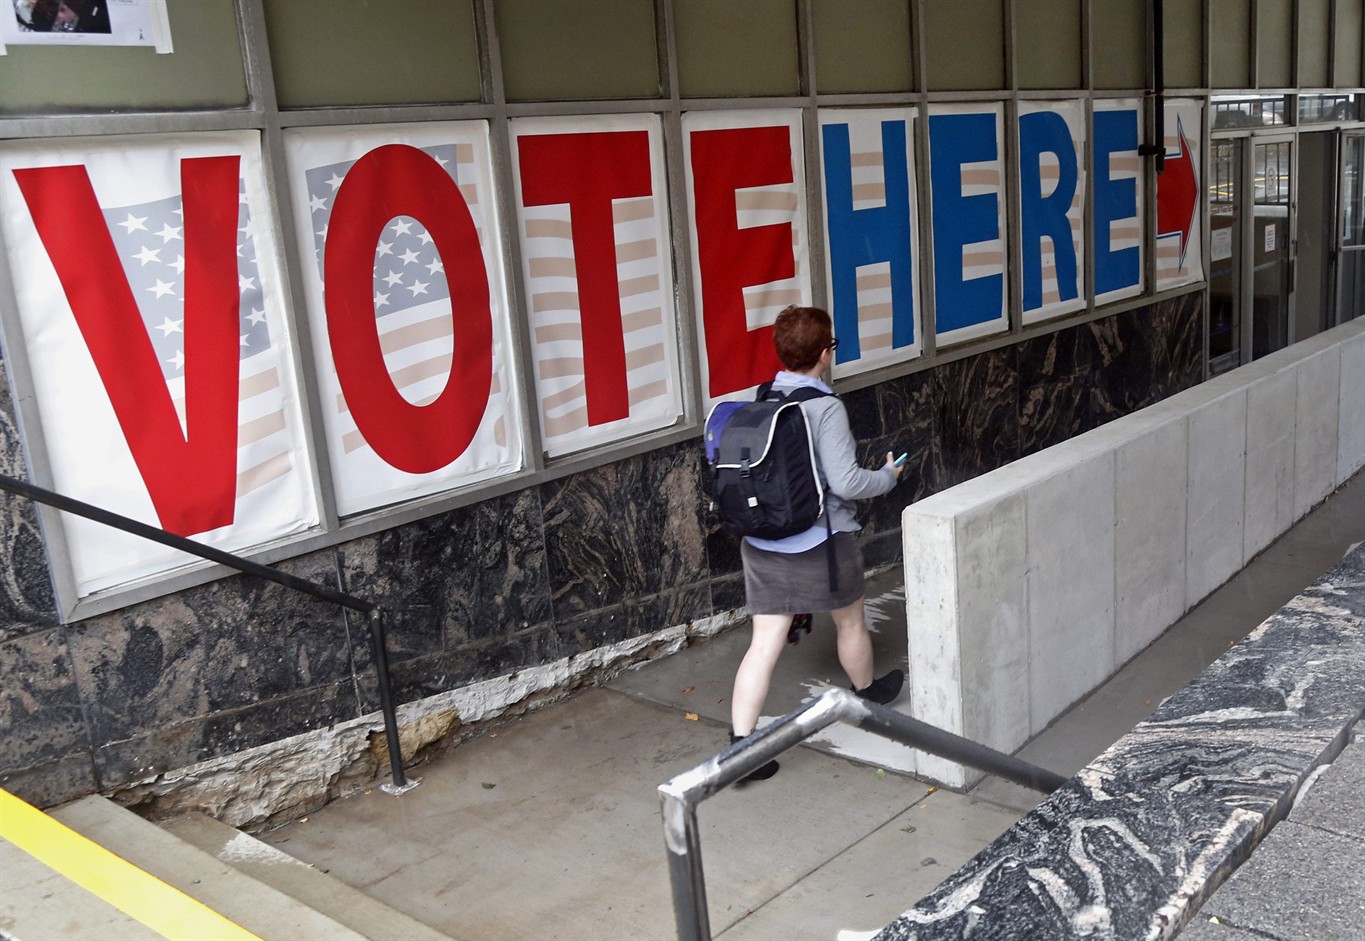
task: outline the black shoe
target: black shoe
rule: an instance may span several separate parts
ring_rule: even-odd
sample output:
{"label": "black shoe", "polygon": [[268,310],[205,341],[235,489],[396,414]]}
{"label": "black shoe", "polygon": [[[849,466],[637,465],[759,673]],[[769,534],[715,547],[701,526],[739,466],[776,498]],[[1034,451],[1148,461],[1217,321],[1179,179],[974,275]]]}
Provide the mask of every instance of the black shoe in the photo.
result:
{"label": "black shoe", "polygon": [[802,632],[807,634],[811,633],[813,623],[812,614],[808,613],[795,614],[787,635],[787,640],[788,644],[795,645],[800,642],[800,636]]}
{"label": "black shoe", "polygon": [[[776,774],[779,769],[779,763],[775,760],[771,760],[741,780],[743,782],[767,780]],[[736,736],[732,731],[730,734],[730,742],[732,746],[748,736]]]}
{"label": "black shoe", "polygon": [[904,674],[902,670],[896,669],[877,679],[861,690],[850,687],[859,697],[880,704],[887,704],[895,700],[900,693],[904,683]]}

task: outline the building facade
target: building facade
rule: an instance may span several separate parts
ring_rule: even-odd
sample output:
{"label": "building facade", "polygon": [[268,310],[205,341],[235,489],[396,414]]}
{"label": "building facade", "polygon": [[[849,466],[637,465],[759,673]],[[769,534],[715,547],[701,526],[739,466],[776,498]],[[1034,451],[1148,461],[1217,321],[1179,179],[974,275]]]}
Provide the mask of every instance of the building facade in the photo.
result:
{"label": "building facade", "polygon": [[[774,371],[770,322],[790,302],[829,307],[840,342],[834,377],[868,462],[892,449],[912,455],[897,491],[864,507],[863,549],[871,566],[900,558],[902,507],[1359,315],[1365,290],[1365,11],[1360,0],[651,0],[473,0],[427,5],[339,0],[140,0],[89,31],[43,29],[19,9],[0,37],[0,326],[4,337],[3,472],[383,605],[397,701],[445,719],[409,736],[407,752],[449,741],[474,714],[448,697],[473,686],[498,690],[480,716],[520,706],[743,616],[738,548],[708,517],[700,428],[712,403],[746,396]],[[0,784],[42,805],[93,792],[147,792],[204,765],[365,724],[378,705],[365,625],[341,609],[12,498],[0,516],[9,548],[0,601]]]}

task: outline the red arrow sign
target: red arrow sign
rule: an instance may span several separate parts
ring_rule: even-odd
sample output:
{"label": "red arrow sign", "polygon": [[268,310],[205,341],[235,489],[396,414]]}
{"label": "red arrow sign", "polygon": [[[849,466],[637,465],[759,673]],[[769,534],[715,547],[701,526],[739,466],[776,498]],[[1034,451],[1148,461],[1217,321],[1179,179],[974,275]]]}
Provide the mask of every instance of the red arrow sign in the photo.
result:
{"label": "red arrow sign", "polygon": [[1183,267],[1187,247],[1195,222],[1195,210],[1198,199],[1198,186],[1193,158],[1181,121],[1177,116],[1177,131],[1179,142],[1179,153],[1174,155],[1167,154],[1164,170],[1158,181],[1157,204],[1158,238],[1179,235],[1180,239],[1180,267]]}

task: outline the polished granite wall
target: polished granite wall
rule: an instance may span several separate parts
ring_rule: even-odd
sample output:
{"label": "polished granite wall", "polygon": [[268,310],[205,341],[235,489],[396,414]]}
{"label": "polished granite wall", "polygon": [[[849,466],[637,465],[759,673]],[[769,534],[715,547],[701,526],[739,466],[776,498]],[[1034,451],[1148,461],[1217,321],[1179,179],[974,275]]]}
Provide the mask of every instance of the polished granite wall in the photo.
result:
{"label": "polished granite wall", "polygon": [[[364,624],[355,615],[273,585],[237,576],[65,626],[57,615],[35,514],[21,499],[5,497],[0,526],[9,561],[0,574],[0,785],[43,805],[148,779],[161,772],[344,721],[378,708]],[[395,698],[405,702],[743,606],[738,545],[708,523],[701,447],[689,440],[290,560],[281,569],[375,601],[387,610]],[[870,567],[900,558],[900,511],[909,503],[1199,383],[1202,375],[1202,293],[1196,292],[861,389],[844,395],[861,452],[869,463],[888,450],[909,451],[912,459],[897,491],[862,506],[865,559]],[[7,475],[25,477],[23,451],[7,390],[0,390],[0,460]]]}

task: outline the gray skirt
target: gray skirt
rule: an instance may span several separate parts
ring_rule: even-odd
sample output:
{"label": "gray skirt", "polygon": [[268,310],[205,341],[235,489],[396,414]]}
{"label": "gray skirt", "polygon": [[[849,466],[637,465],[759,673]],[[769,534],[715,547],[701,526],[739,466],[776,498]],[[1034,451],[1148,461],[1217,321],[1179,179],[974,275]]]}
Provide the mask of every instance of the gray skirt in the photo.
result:
{"label": "gray skirt", "polygon": [[800,553],[781,553],[758,549],[745,541],[741,541],[741,554],[745,578],[746,598],[750,614],[793,614],[807,612],[825,612],[846,607],[864,595],[864,563],[861,549],[853,533],[838,532],[833,535],[839,590],[830,592],[828,546],[824,543]]}

